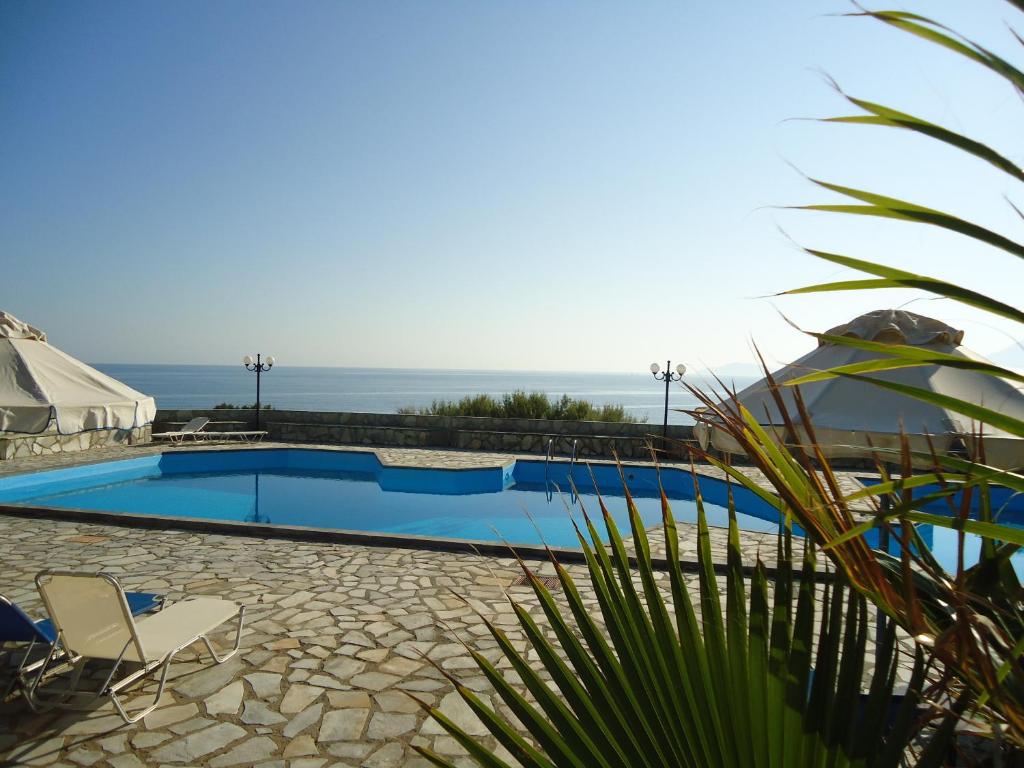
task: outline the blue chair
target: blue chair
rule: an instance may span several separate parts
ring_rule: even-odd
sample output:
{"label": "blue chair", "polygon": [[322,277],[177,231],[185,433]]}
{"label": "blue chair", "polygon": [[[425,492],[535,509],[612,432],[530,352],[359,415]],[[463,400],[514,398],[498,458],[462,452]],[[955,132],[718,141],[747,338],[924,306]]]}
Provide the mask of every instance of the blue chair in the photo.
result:
{"label": "blue chair", "polygon": [[[38,664],[27,664],[33,649],[37,643],[52,649],[57,640],[57,634],[50,618],[34,621],[17,605],[4,596],[0,594],[0,649],[8,643],[29,644],[12,679],[0,695],[0,702],[8,696],[16,683],[22,680],[24,674],[34,669]],[[164,597],[160,594],[140,592],[127,592],[125,595],[132,615],[139,615],[158,610],[163,607]]]}

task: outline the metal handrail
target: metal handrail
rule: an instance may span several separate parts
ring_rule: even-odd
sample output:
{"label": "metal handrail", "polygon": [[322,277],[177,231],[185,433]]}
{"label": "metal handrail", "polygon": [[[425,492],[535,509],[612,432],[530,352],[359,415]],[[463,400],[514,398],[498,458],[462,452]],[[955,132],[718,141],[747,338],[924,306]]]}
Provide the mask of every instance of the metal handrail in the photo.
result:
{"label": "metal handrail", "polygon": [[550,466],[550,462],[553,456],[554,448],[554,440],[552,437],[548,442],[545,460],[545,490],[548,503],[552,500],[553,496],[551,489],[551,485],[549,472]]}
{"label": "metal handrail", "polygon": [[573,439],[568,478],[571,492],[570,497],[570,504],[575,505],[578,499],[575,483],[573,480],[573,469],[578,459],[578,439]]}

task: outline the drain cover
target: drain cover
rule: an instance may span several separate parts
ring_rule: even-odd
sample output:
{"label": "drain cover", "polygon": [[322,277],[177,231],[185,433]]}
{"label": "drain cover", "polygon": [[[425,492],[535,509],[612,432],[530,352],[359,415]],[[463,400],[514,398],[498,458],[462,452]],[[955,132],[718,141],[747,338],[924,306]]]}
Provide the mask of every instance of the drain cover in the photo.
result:
{"label": "drain cover", "polygon": [[[557,577],[548,576],[544,577],[539,577],[540,582],[548,589],[553,589],[560,588],[561,584]],[[509,586],[530,586],[530,581],[524,573],[514,579]]]}

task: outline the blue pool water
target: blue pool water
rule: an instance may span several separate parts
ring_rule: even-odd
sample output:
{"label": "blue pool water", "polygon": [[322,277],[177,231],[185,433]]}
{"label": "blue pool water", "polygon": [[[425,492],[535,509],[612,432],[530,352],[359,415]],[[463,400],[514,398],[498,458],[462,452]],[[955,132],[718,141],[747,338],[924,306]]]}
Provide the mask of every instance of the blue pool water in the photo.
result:
{"label": "blue pool water", "polygon": [[[567,464],[552,464],[548,474],[542,461],[519,461],[502,468],[475,470],[443,470],[385,467],[370,453],[292,449],[177,453],[0,480],[0,501],[42,506],[261,523],[528,544],[545,543],[555,546],[579,546],[571,520],[582,521],[581,506],[599,518],[597,495],[587,467],[577,464],[571,473],[581,492],[579,499],[571,495]],[[656,473],[650,468],[628,468],[626,478],[645,524],[653,525],[662,519]],[[622,483],[614,467],[594,466],[594,478],[620,528],[629,535]],[[667,482],[676,519],[693,521],[697,518],[690,475],[673,471]],[[774,514],[767,508],[764,515],[741,514],[741,525],[748,530],[775,531]],[[710,503],[706,509],[712,525],[727,526],[726,509]],[[682,483],[690,483],[689,495]]]}
{"label": "blue pool water", "polygon": [[[518,460],[499,468],[460,470],[384,467],[372,453],[297,449],[270,449],[176,453],[0,478],[0,503],[271,524],[425,536],[528,545],[579,546],[571,520],[581,521],[581,507],[599,518],[596,485],[623,534],[629,532],[621,477],[613,465],[576,466],[570,470],[581,497],[570,494],[569,464]],[[651,526],[660,521],[659,475],[653,467],[624,467],[625,479],[644,522]],[[677,521],[696,521],[692,476],[686,471],[666,468],[659,474]],[[778,527],[775,510],[747,490],[733,486],[740,528],[771,533]],[[727,485],[702,476],[700,482],[710,525],[727,526]],[[919,526],[920,532],[946,568],[955,568],[956,536],[947,529]],[[976,561],[979,544],[975,537],[968,537],[968,552]],[[1024,573],[1023,552],[1013,559],[1018,571]]]}

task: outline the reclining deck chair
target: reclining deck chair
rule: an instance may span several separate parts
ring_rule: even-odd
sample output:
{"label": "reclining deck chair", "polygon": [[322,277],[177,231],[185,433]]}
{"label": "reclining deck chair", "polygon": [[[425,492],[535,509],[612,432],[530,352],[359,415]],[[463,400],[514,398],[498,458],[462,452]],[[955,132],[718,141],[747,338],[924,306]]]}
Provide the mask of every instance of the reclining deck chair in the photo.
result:
{"label": "reclining deck chair", "polygon": [[[0,595],[0,649],[9,643],[18,644],[27,644],[20,661],[9,682],[0,695],[0,702],[6,698],[18,682],[24,684],[25,676],[36,670],[42,663],[42,658],[30,663],[31,655],[37,644],[48,649],[52,648],[57,638],[52,619],[33,620],[19,606],[3,595]],[[140,592],[126,592],[125,596],[131,613],[137,615],[154,611],[162,607],[164,598],[159,594]]]}
{"label": "reclining deck chair", "polygon": [[195,417],[180,427],[178,430],[152,434],[150,438],[157,439],[166,439],[173,443],[182,442],[188,437],[195,439],[200,439],[203,433],[203,429],[210,423],[210,419],[206,417]]}
{"label": "reclining deck chair", "polygon": [[205,441],[216,440],[222,440],[227,441],[238,440],[244,442],[260,442],[269,433],[265,430],[251,430],[249,431],[207,431],[197,434],[197,439],[201,439]]}
{"label": "reclining deck chair", "polygon": [[[115,578],[109,574],[46,570],[37,575],[36,584],[53,620],[57,638],[53,648],[59,648],[78,666],[71,686],[56,699],[43,698],[37,688],[54,653],[53,649],[41,669],[25,692],[34,702],[69,708],[71,699],[92,701],[104,695],[109,696],[125,723],[137,722],[155,709],[163,692],[170,664],[177,653],[201,639],[216,663],[223,663],[237,653],[242,637],[244,606],[218,598],[202,597],[184,600],[170,605],[159,612],[136,621],[132,615],[125,593]],[[122,690],[159,670],[159,684],[152,704],[131,716],[126,711],[120,697]],[[78,674],[87,660],[104,660],[112,663],[112,669],[101,686],[93,691],[77,691]],[[238,619],[234,648],[223,656],[217,655],[207,636],[232,618]],[[139,665],[137,669],[118,677],[123,664]]]}

